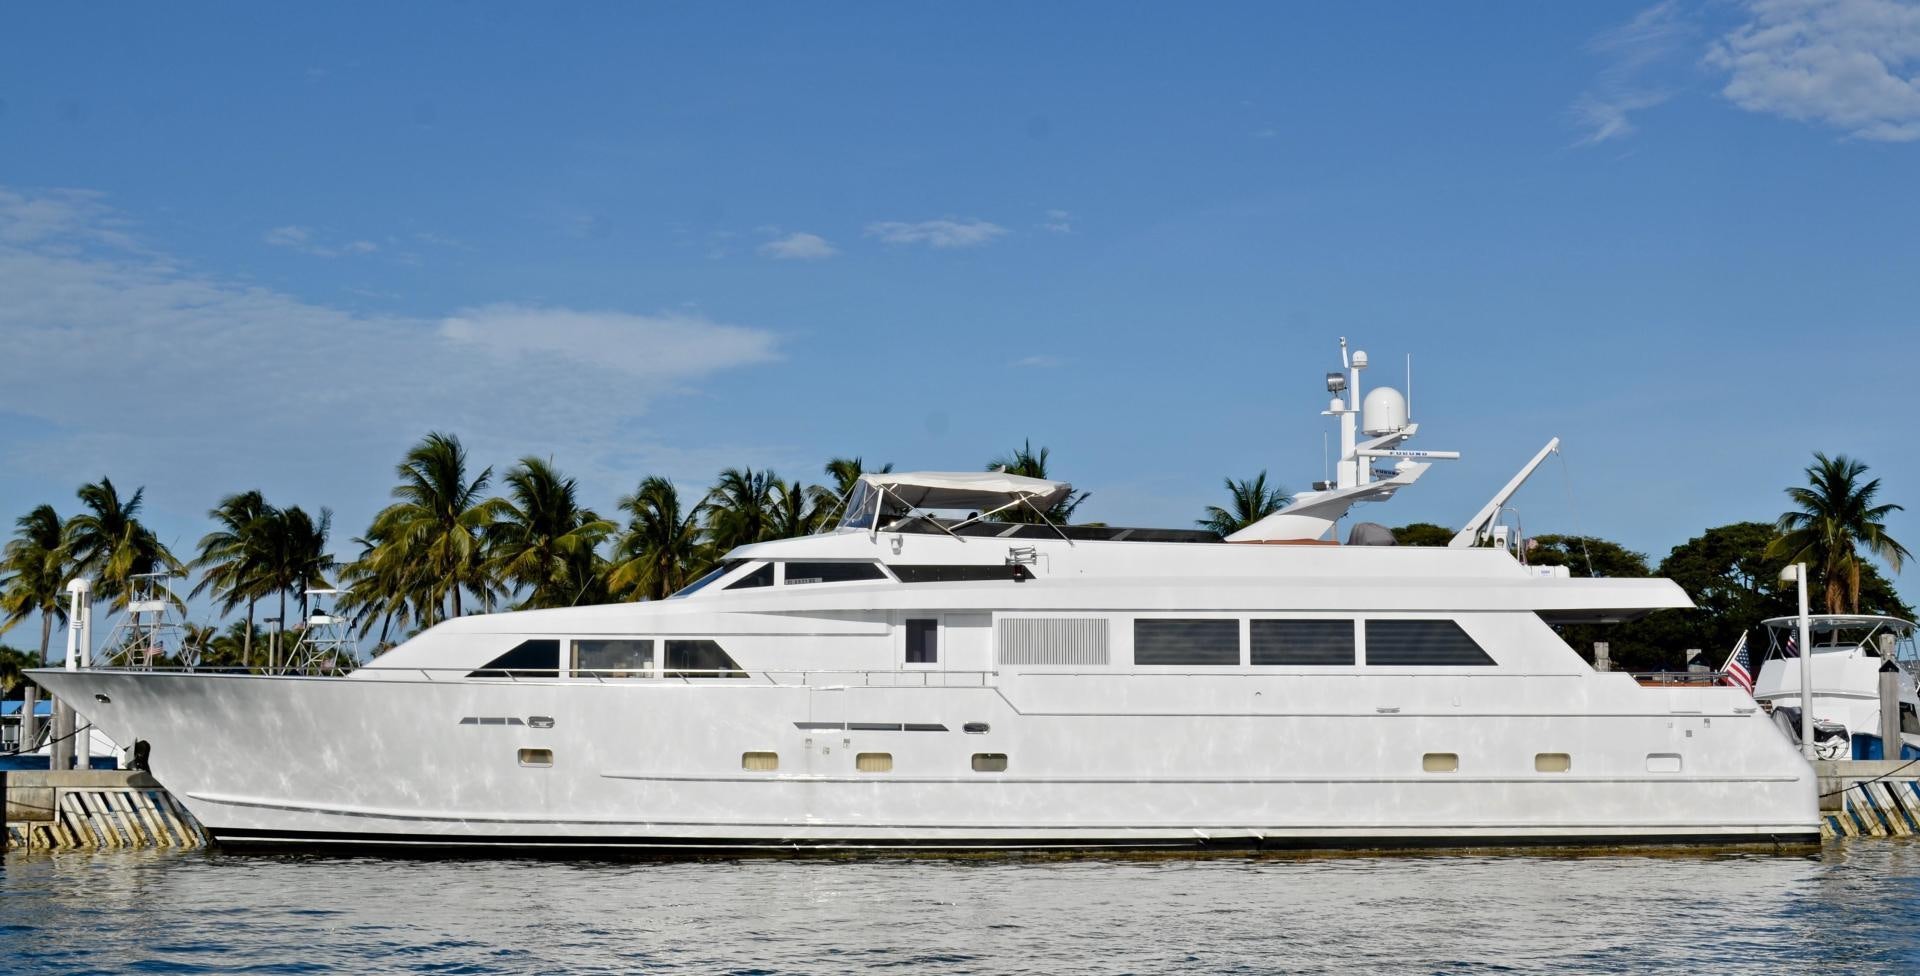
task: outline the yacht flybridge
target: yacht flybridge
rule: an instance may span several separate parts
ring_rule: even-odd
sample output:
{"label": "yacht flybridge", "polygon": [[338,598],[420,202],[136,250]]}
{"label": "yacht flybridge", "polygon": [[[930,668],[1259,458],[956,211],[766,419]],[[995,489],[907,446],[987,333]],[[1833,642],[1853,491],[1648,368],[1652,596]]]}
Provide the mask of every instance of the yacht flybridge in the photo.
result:
{"label": "yacht flybridge", "polygon": [[151,768],[222,844],[705,850],[835,848],[956,850],[1817,843],[1814,773],[1751,698],[1735,688],[1642,688],[1627,674],[1594,672],[1551,628],[1561,621],[1625,621],[1691,601],[1667,579],[1570,579],[1533,571],[1496,539],[1497,513],[1552,443],[1444,548],[1409,548],[1363,522],[1338,545],[1337,525],[1354,504],[1392,496],[1447,454],[1404,449],[1416,429],[1397,390],[1359,391],[1366,356],[1342,345],[1342,371],[1327,376],[1343,449],[1336,477],[1225,540],[1206,532],[1061,525],[1048,514],[1070,485],[997,472],[865,474],[829,532],[736,548],[708,575],[666,601],[460,617],[435,626],[344,677],[109,670],[33,672],[119,742],[149,742]]}

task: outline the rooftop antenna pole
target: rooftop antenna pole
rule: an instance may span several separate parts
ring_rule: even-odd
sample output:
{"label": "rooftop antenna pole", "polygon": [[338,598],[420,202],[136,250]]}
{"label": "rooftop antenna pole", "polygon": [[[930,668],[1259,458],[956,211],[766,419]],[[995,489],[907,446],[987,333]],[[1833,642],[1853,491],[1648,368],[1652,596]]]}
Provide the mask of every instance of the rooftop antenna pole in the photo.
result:
{"label": "rooftop antenna pole", "polygon": [[1411,408],[1412,402],[1411,367],[1411,355],[1409,352],[1406,357],[1406,380],[1405,378],[1407,412],[1409,423],[1414,413]]}

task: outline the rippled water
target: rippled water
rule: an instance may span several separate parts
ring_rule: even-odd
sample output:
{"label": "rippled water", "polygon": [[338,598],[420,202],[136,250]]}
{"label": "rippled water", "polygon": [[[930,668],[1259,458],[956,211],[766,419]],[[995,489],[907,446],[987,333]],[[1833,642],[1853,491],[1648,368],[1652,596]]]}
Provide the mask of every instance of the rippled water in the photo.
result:
{"label": "rippled water", "polygon": [[8,855],[0,882],[0,968],[12,973],[135,972],[652,972],[831,973],[854,971],[990,973],[1634,971],[1879,973],[1920,970],[1920,844],[1877,840],[1830,848],[1821,857],[1480,857],[1104,860],[761,860],[655,863],[424,860],[155,853]]}

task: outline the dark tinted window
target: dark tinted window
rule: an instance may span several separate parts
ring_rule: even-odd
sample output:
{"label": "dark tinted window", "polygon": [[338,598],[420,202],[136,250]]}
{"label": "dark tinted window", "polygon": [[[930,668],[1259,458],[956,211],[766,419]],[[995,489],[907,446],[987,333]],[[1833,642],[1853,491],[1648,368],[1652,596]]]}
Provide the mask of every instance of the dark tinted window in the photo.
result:
{"label": "dark tinted window", "polygon": [[876,564],[865,562],[788,562],[786,566],[785,582],[790,585],[797,584],[886,579],[885,575]]}
{"label": "dark tinted window", "polygon": [[938,634],[938,621],[931,619],[908,619],[906,623],[906,637],[905,662],[912,664],[933,664],[938,662],[937,638]]}
{"label": "dark tinted window", "polygon": [[670,598],[687,596],[696,592],[742,564],[743,560],[733,560],[721,564],[673,594]]}
{"label": "dark tinted window", "polygon": [[717,642],[704,639],[665,640],[665,664],[668,677],[706,677],[743,678],[748,676]]}
{"label": "dark tinted window", "polygon": [[484,667],[470,673],[469,677],[484,678],[533,677],[555,677],[559,667],[559,639],[528,639],[491,661]]}
{"label": "dark tinted window", "polygon": [[1136,619],[1134,626],[1134,663],[1138,665],[1211,666],[1240,664],[1238,620],[1206,619]]}
{"label": "dark tinted window", "polygon": [[1031,578],[1031,574],[1024,565],[895,565],[890,567],[903,583],[974,581],[1022,580]]}
{"label": "dark tinted window", "polygon": [[1288,665],[1355,665],[1355,623],[1351,620],[1283,620],[1255,619],[1250,622],[1250,660],[1253,665],[1283,666]]}
{"label": "dark tinted window", "polygon": [[573,650],[573,669],[576,674],[604,677],[647,677],[652,674],[654,641],[645,639],[577,639],[572,642]]}
{"label": "dark tinted window", "polygon": [[1367,664],[1383,666],[1492,666],[1496,662],[1451,619],[1431,620],[1367,620],[1366,625]]}
{"label": "dark tinted window", "polygon": [[768,563],[727,585],[726,589],[769,587],[774,585],[774,564]]}

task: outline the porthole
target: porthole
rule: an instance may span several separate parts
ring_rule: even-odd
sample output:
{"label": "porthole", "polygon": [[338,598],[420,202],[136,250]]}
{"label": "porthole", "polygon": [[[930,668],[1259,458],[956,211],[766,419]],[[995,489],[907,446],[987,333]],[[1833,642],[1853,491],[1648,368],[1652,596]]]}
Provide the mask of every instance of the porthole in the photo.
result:
{"label": "porthole", "polygon": [[985,722],[968,722],[963,725],[963,731],[968,734],[984,734],[989,732],[990,728],[989,724]]}
{"label": "porthole", "polygon": [[1564,773],[1570,771],[1571,765],[1570,755],[1566,753],[1540,753],[1535,756],[1534,764],[1536,772],[1549,773]]}
{"label": "porthole", "polygon": [[779,767],[778,757],[777,753],[769,751],[751,751],[742,753],[741,768],[748,771],[776,771]]}
{"label": "porthole", "polygon": [[541,749],[523,748],[518,751],[518,763],[524,767],[551,767],[553,763],[553,754],[551,749]]}
{"label": "porthole", "polygon": [[1426,753],[1423,757],[1422,767],[1424,772],[1433,773],[1451,773],[1457,771],[1459,764],[1458,755],[1454,753]]}
{"label": "porthole", "polygon": [[974,772],[1004,772],[1008,766],[1008,758],[1006,754],[998,753],[976,753],[972,755],[971,765]]}
{"label": "porthole", "polygon": [[859,753],[856,757],[856,770],[865,773],[881,773],[893,771],[893,759],[890,753],[878,752],[872,753]]}

